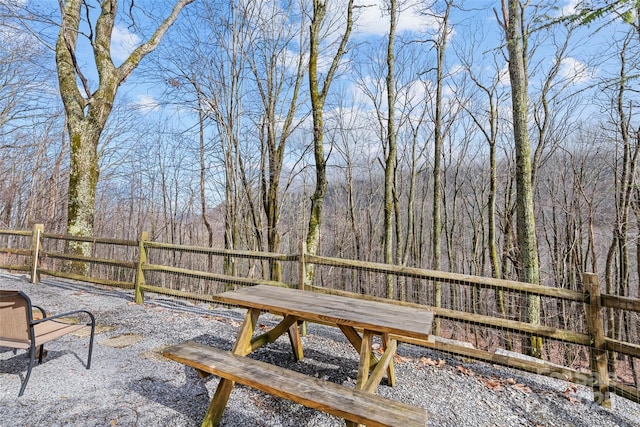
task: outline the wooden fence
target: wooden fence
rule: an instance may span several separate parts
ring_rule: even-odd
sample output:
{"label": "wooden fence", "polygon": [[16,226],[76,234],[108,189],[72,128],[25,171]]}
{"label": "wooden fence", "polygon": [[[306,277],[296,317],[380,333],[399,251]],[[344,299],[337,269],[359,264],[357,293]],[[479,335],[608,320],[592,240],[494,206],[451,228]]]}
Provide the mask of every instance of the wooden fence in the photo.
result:
{"label": "wooden fence", "polygon": [[[547,324],[537,325],[498,315],[476,313],[475,309],[465,310],[431,306],[437,318],[443,321],[517,334],[524,337],[534,336],[582,349],[588,355],[584,359],[576,357],[571,366],[535,359],[513,351],[497,348],[477,348],[464,340],[438,337],[432,342],[410,342],[466,358],[471,358],[586,385],[593,388],[594,401],[604,406],[611,406],[610,392],[640,403],[636,365],[640,355],[640,346],[636,338],[631,343],[607,337],[603,313],[605,309],[623,310],[637,315],[640,311],[640,299],[601,294],[597,276],[583,273],[584,292],[511,281],[416,268],[319,256],[307,254],[302,244],[299,254],[286,254],[217,249],[171,244],[149,241],[146,232],[136,241],[101,238],[82,238],[44,233],[42,225],[36,225],[33,230],[0,230],[0,268],[28,273],[33,282],[38,282],[41,274],[133,290],[136,303],[143,303],[145,292],[216,303],[215,294],[234,286],[249,286],[261,283],[277,286],[291,286],[300,287],[308,264],[314,264],[317,272],[324,267],[332,271],[377,274],[415,280],[422,284],[452,284],[472,289],[474,298],[480,290],[545,298],[555,304],[568,303],[573,317],[584,321],[584,325],[570,328],[561,328]],[[64,254],[64,244],[71,241],[90,242],[97,256],[84,257]],[[270,262],[288,263],[283,282],[268,280],[260,264]],[[365,295],[325,284],[331,280],[322,280],[324,286],[312,286],[309,290],[372,299],[384,299],[370,294]],[[86,276],[65,272],[65,262],[84,262],[90,267]],[[629,360],[627,380],[622,381],[617,375],[616,362],[623,359]],[[397,304],[418,305],[418,302],[383,300]]]}

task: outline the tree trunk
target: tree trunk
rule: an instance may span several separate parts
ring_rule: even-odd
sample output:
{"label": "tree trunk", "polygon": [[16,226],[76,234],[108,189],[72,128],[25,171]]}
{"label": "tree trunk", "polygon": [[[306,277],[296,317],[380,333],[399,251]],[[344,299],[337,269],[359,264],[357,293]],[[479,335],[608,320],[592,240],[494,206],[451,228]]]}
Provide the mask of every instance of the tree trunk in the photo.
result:
{"label": "tree trunk", "polygon": [[[353,0],[349,0],[347,7],[347,21],[337,50],[334,56],[321,88],[318,75],[318,65],[321,27],[326,14],[326,3],[319,0],[313,0],[313,15],[310,28],[309,81],[310,95],[313,123],[313,141],[316,177],[315,190],[311,197],[311,204],[306,243],[308,253],[317,255],[319,247],[323,205],[327,187],[326,166],[323,143],[323,110],[330,85],[341,59],[346,52],[346,47],[353,25]],[[313,265],[309,264],[307,270],[307,275],[305,279],[305,285],[311,285],[316,270]]]}
{"label": "tree trunk", "polygon": [[[516,160],[516,211],[519,271],[519,280],[528,283],[539,284],[539,271],[537,242],[534,213],[532,179],[531,151],[528,133],[527,114],[528,110],[527,103],[527,79],[525,63],[525,52],[523,46],[525,35],[522,26],[522,17],[523,11],[519,0],[508,0],[508,16],[505,12],[505,22],[506,40],[509,57],[509,71],[511,86],[514,137]],[[540,325],[540,298],[536,296],[528,296],[525,309],[525,319],[535,325]],[[528,350],[529,354],[535,357],[542,357],[542,338],[532,336]],[[503,0],[503,12],[506,5]]]}
{"label": "tree trunk", "polygon": [[[181,10],[194,0],[181,0],[177,2],[170,14],[160,25],[148,41],[140,45],[120,66],[116,68],[111,57],[111,37],[117,16],[118,2],[114,0],[103,0],[100,4],[100,14],[95,23],[91,41],[95,63],[98,73],[98,88],[93,91],[89,88],[89,83],[80,68],[76,55],[76,50],[80,24],[83,8],[88,7],[83,0],[69,0],[61,4],[62,23],[56,44],[56,64],[61,97],[67,119],[71,154],[69,181],[69,194],[67,224],[67,233],[76,236],[93,236],[93,224],[96,190],[100,173],[99,169],[98,146],[102,132],[110,115],[118,88],[140,63],[143,58],[157,47],[164,35],[178,17]],[[90,245],[85,243],[68,245],[67,250],[80,255],[89,255]],[[87,268],[82,265],[73,265],[73,269],[81,273]],[[77,83],[82,85],[82,93]]]}
{"label": "tree trunk", "polygon": [[[437,71],[436,84],[435,117],[434,122],[434,165],[433,174],[432,247],[433,251],[432,266],[434,270],[441,270],[442,220],[442,169],[441,164],[444,139],[442,112],[443,106],[443,93],[444,83],[443,79],[445,63],[445,54],[447,43],[447,39],[449,32],[449,15],[452,4],[450,0],[446,5],[446,10],[440,25],[440,37],[436,42],[437,62],[436,73]],[[436,281],[435,286],[435,299],[434,303],[436,307],[442,307],[442,284]],[[435,319],[434,332],[435,335],[440,335],[441,322],[439,318]]]}
{"label": "tree trunk", "polygon": [[[91,236],[93,232],[96,189],[99,176],[99,158],[97,149],[101,135],[111,111],[118,88],[139,64],[142,59],[157,47],[165,33],[175,21],[183,8],[194,0],[179,0],[169,15],[160,25],[148,41],[140,45],[119,67],[115,67],[111,55],[111,38],[117,15],[117,0],[104,0],[100,2],[100,14],[92,28],[96,29],[92,34],[91,44],[98,75],[98,88],[92,91],[88,81],[80,69],[76,54],[77,42],[83,9],[88,7],[83,0],[69,0],[61,3],[62,23],[56,44],[56,62],[60,92],[66,115],[70,144],[70,167],[67,233],[76,236]],[[88,255],[92,247],[86,243],[72,243],[66,248],[70,252],[81,255]],[[86,265],[72,265],[71,268],[77,272],[82,273],[86,271]],[[80,82],[83,93],[78,86]]]}
{"label": "tree trunk", "polygon": [[[390,0],[389,4],[390,22],[387,50],[387,72],[386,81],[388,114],[387,119],[387,155],[385,161],[384,215],[384,262],[387,264],[394,264],[393,242],[394,230],[394,216],[395,208],[394,191],[396,180],[396,160],[397,154],[395,120],[395,103],[396,99],[395,84],[395,75],[394,66],[395,62],[394,51],[397,6],[395,0]],[[386,275],[386,290],[387,298],[394,299],[394,279],[393,275]]]}

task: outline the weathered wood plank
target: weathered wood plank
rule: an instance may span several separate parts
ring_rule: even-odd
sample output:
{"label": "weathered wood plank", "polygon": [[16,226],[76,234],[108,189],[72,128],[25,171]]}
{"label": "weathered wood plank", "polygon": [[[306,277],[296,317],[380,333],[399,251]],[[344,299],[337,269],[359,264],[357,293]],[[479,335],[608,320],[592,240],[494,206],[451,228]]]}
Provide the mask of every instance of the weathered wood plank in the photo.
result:
{"label": "weathered wood plank", "polygon": [[257,308],[275,313],[283,313],[295,315],[310,321],[328,322],[337,325],[346,325],[368,329],[381,333],[387,333],[420,339],[427,339],[430,333],[433,320],[433,312],[425,308],[411,307],[390,304],[382,302],[315,293],[296,289],[277,288],[261,285],[251,287],[223,293],[215,296],[217,300],[226,304]]}
{"label": "weathered wood plank", "polygon": [[123,246],[137,246],[138,244],[137,240],[125,240],[121,239],[105,238],[90,236],[81,236],[63,235],[48,233],[43,233],[42,238],[48,239],[52,239],[70,241],[77,241],[88,242],[96,244],[116,245]]}
{"label": "weathered wood plank", "polygon": [[97,258],[71,254],[64,253],[48,252],[43,252],[42,255],[48,258],[59,259],[84,262],[96,264],[108,265],[128,268],[131,269],[136,269],[136,263],[127,261],[107,259],[105,258]]}
{"label": "weathered wood plank", "polygon": [[30,256],[32,255],[32,251],[30,249],[10,248],[9,248],[4,247],[0,248],[0,253],[3,253],[17,255]]}
{"label": "weathered wood plank", "polygon": [[383,426],[400,427],[427,426],[427,413],[426,409],[391,400],[384,397],[336,384],[263,362],[244,357],[239,357],[229,352],[191,342],[165,349],[163,355],[172,360],[221,377],[294,402],[368,426]]}
{"label": "weathered wood plank", "polygon": [[634,357],[640,358],[640,344],[635,344],[613,339],[605,336],[604,338],[606,345],[606,350],[617,352]]}
{"label": "weathered wood plank", "polygon": [[305,261],[310,264],[326,265],[346,268],[359,269],[402,276],[412,277],[443,282],[474,286],[481,288],[485,288],[559,298],[571,301],[584,302],[584,293],[566,289],[548,287],[516,281],[448,272],[418,268],[354,260],[350,260],[306,254]]}
{"label": "weathered wood plank", "polygon": [[229,256],[241,258],[256,259],[268,259],[284,261],[296,261],[299,256],[279,253],[267,252],[261,252],[241,250],[218,249],[199,246],[192,246],[159,242],[148,241],[144,243],[146,248],[153,248],[205,254],[209,254],[219,256]]}
{"label": "weathered wood plank", "polygon": [[249,286],[257,284],[265,284],[274,287],[286,287],[287,285],[281,282],[257,279],[239,276],[232,276],[214,273],[191,270],[183,268],[152,264],[147,263],[142,266],[143,271],[155,271],[175,274],[206,279],[215,280],[224,283],[234,283]]}
{"label": "weathered wood plank", "polygon": [[134,285],[130,282],[124,282],[98,278],[81,275],[72,273],[68,273],[54,270],[39,268],[37,273],[55,277],[59,277],[64,278],[92,283],[103,285],[116,287],[124,289],[132,289]]}
{"label": "weathered wood plank", "polygon": [[140,291],[147,292],[154,292],[160,294],[172,296],[181,298],[205,301],[213,303],[217,302],[211,295],[207,295],[199,293],[195,293],[171,289],[164,287],[160,287],[147,284],[141,285],[139,287]]}
{"label": "weathered wood plank", "polygon": [[[523,322],[466,312],[393,300],[366,295],[357,294],[352,292],[343,291],[326,288],[312,287],[314,293],[321,293],[325,295],[332,295],[343,296],[358,299],[365,299],[371,301],[378,301],[386,304],[407,307],[414,307],[428,310],[433,312],[435,316],[440,318],[500,328],[516,330],[517,331],[587,346],[590,345],[591,339],[589,335],[577,332]],[[415,343],[411,337],[393,336],[401,342]],[[424,338],[418,338],[418,342]]]}
{"label": "weathered wood plank", "polygon": [[609,308],[613,308],[638,312],[640,312],[640,299],[637,298],[625,297],[607,294],[601,294],[600,297],[602,306]]}
{"label": "weathered wood plank", "polygon": [[617,395],[636,403],[640,403],[640,390],[633,386],[625,384],[619,381],[612,380],[610,383],[610,387],[611,391]]}

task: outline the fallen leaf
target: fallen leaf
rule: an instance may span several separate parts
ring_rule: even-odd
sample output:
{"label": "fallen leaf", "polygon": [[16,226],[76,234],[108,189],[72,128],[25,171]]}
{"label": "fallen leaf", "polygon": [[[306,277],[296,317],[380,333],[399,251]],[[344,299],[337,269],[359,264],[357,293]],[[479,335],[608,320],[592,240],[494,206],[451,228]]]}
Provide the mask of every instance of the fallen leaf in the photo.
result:
{"label": "fallen leaf", "polygon": [[577,387],[576,387],[572,385],[568,387],[567,387],[563,393],[563,396],[571,403],[576,403],[579,401],[570,394],[573,393],[577,392]]}
{"label": "fallen leaf", "polygon": [[424,356],[420,358],[418,362],[422,365],[425,366],[435,366],[439,363],[430,358]]}
{"label": "fallen leaf", "polygon": [[459,365],[457,368],[457,370],[461,373],[465,375],[473,376],[474,374],[472,370],[464,367],[465,366]]}
{"label": "fallen leaf", "polygon": [[504,389],[503,385],[499,380],[495,379],[481,379],[481,382],[488,388],[495,391],[501,391]]}
{"label": "fallen leaf", "polygon": [[512,386],[512,388],[513,388],[520,391],[524,393],[531,393],[531,389],[527,386],[521,383],[519,383]]}
{"label": "fallen leaf", "polygon": [[397,354],[394,355],[395,362],[399,364],[411,362],[412,360],[412,359],[408,357],[404,357]]}

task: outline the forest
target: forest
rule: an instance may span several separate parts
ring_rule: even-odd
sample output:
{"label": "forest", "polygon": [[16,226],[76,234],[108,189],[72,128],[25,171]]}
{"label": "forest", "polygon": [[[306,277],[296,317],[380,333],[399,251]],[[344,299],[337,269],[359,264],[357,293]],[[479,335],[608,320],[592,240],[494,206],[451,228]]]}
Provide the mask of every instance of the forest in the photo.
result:
{"label": "forest", "polygon": [[[640,147],[640,121],[637,116],[640,33],[637,2],[405,0],[278,0],[197,1],[69,0],[64,1],[0,0],[0,228],[23,229],[42,222],[48,232],[134,239],[146,230],[156,242],[295,254],[304,241],[309,252],[336,257],[524,281],[582,291],[581,273],[596,272],[609,294],[637,297],[640,253],[640,190],[637,182]],[[283,272],[272,262],[266,275],[277,280]],[[535,306],[529,306],[530,320],[535,321]],[[389,281],[388,294],[397,292]]]}

